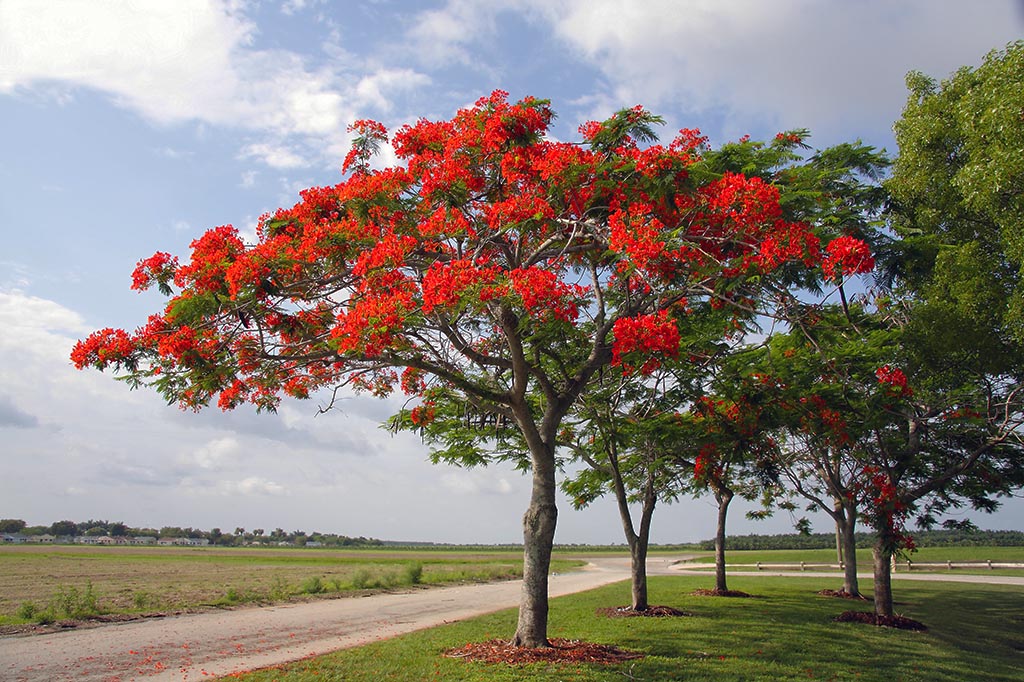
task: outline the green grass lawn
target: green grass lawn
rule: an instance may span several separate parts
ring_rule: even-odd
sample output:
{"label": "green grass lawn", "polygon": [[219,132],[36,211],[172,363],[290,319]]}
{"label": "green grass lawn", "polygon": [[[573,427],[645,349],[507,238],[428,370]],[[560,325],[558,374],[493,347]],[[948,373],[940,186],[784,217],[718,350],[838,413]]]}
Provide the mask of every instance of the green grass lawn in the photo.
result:
{"label": "green grass lawn", "polygon": [[[982,562],[989,560],[995,562],[1024,563],[1024,547],[926,547],[911,553],[908,558],[913,562]],[[836,563],[836,553],[835,549],[815,549],[813,550],[741,550],[727,551],[726,558],[727,564],[783,563]],[[859,565],[867,568],[871,568],[871,549],[858,549],[857,556]],[[692,560],[696,563],[714,563],[714,554],[708,554]]]}
{"label": "green grass lawn", "polygon": [[895,593],[899,613],[928,624],[930,631],[919,633],[832,622],[832,617],[849,608],[870,609],[870,605],[820,597],[814,592],[833,585],[826,579],[796,578],[733,578],[730,587],[756,595],[750,600],[692,596],[693,589],[710,586],[704,577],[652,577],[650,584],[652,603],[671,605],[693,615],[686,617],[612,619],[595,614],[598,608],[628,603],[629,585],[622,583],[552,601],[549,635],[615,645],[647,654],[645,658],[612,666],[539,664],[524,667],[466,662],[441,656],[444,650],[476,641],[511,637],[517,612],[510,610],[243,676],[245,682],[347,680],[579,680],[673,680],[702,681],[801,680],[916,681],[958,682],[1019,681],[1024,660],[1024,589],[1017,587],[939,583],[898,584]]}

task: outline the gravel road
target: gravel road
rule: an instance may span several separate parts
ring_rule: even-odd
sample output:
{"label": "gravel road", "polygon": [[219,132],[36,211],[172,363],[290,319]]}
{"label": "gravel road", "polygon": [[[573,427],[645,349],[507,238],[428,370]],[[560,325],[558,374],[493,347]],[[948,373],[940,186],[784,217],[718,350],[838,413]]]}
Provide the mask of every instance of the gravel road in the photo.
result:
{"label": "gravel road", "polygon": [[[381,594],[360,598],[345,598],[271,607],[230,610],[130,622],[42,635],[0,637],[0,678],[6,682],[65,681],[198,680],[292,661],[518,605],[521,581],[512,581]],[[629,558],[604,557],[592,559],[586,569],[551,577],[550,596],[559,596],[629,579]],[[1024,578],[997,576],[957,576],[897,573],[893,579],[938,580],[1024,585]],[[688,571],[672,564],[686,557],[658,558],[648,560],[648,574],[710,574],[706,571]],[[785,575],[803,577],[837,577],[837,573],[730,572],[730,575]]]}
{"label": "gravel road", "polygon": [[[121,623],[41,635],[0,637],[0,679],[11,682],[58,681],[196,680],[279,664],[518,605],[522,582],[512,581],[380,594],[368,597],[334,599],[270,607],[237,609]],[[549,587],[552,597],[578,592],[628,578],[628,558],[598,558],[584,570],[552,576]],[[671,560],[658,558],[649,562],[651,574],[670,572]]]}

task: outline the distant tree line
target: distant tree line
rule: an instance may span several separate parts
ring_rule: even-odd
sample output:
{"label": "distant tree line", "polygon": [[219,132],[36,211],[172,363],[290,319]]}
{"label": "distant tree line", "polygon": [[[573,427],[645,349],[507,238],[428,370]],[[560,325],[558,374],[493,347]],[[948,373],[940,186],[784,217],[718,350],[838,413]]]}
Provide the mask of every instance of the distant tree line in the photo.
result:
{"label": "distant tree line", "polygon": [[242,527],[235,528],[233,532],[226,532],[216,527],[208,530],[167,526],[159,528],[131,527],[123,522],[91,519],[81,522],[66,520],[58,521],[48,525],[29,526],[23,519],[0,519],[0,532],[37,536],[48,534],[58,537],[93,536],[175,538],[205,538],[213,545],[226,546],[290,544],[299,546],[312,545],[328,547],[349,547],[380,546],[384,544],[380,539],[298,530],[288,532],[281,528],[276,528],[270,531],[260,528],[249,530]]}

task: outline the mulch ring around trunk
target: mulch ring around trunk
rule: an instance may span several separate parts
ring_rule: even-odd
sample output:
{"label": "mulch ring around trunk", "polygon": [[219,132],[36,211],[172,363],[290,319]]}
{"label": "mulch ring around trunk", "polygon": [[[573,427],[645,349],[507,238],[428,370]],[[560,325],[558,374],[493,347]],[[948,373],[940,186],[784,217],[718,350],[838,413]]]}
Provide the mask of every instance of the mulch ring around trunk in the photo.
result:
{"label": "mulch ring around trunk", "polygon": [[645,610],[636,610],[629,606],[609,607],[597,608],[596,614],[613,618],[628,617],[677,617],[692,616],[693,614],[681,611],[672,607],[661,605],[648,606]]}
{"label": "mulch ring around trunk", "polygon": [[733,590],[701,589],[697,589],[692,594],[696,596],[709,596],[722,597],[745,598],[753,598],[753,595],[745,592]]}
{"label": "mulch ring around trunk", "polygon": [[912,619],[897,615],[891,616],[881,616],[870,612],[856,611],[847,611],[832,619],[836,622],[854,622],[874,625],[882,627],[923,632],[928,630],[927,626],[920,622]]}
{"label": "mulch ring around trunk", "polygon": [[523,665],[540,662],[559,663],[585,663],[612,664],[643,658],[645,654],[639,652],[623,650],[613,646],[558,638],[549,640],[551,646],[546,648],[535,648],[514,646],[509,641],[497,639],[484,642],[473,643],[445,651],[443,655],[447,657],[490,663],[504,663],[510,665]]}
{"label": "mulch ring around trunk", "polygon": [[860,601],[870,601],[862,595],[854,595],[844,590],[823,589],[823,590],[817,592],[818,595],[826,597],[857,600]]}

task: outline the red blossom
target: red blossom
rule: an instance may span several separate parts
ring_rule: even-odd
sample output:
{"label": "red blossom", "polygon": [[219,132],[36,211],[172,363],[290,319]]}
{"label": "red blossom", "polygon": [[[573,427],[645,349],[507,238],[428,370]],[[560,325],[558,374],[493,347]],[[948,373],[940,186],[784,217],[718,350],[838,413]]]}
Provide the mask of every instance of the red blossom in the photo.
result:
{"label": "red blossom", "polygon": [[71,359],[77,369],[81,369],[87,366],[93,366],[102,369],[112,364],[117,364],[131,357],[135,349],[132,339],[124,330],[118,329],[106,328],[93,333],[84,340],[76,342],[71,353]]}
{"label": "red blossom", "polygon": [[866,243],[859,239],[845,235],[832,240],[826,247],[826,256],[822,263],[822,268],[828,280],[835,280],[842,277],[870,272],[874,268],[875,262]]}
{"label": "red blossom", "polygon": [[904,372],[900,369],[892,367],[888,365],[884,365],[876,370],[876,376],[879,383],[886,387],[887,391],[891,394],[898,397],[912,397],[913,391],[908,385],[908,380]]}
{"label": "red blossom", "polygon": [[622,365],[624,370],[629,371],[633,369],[630,359],[639,356],[643,361],[639,369],[642,374],[647,374],[660,367],[660,357],[677,358],[680,342],[680,336],[677,324],[664,310],[656,314],[617,319],[613,327],[614,340],[612,350],[613,356],[612,365]]}
{"label": "red blossom", "polygon": [[175,272],[178,266],[178,258],[163,252],[158,252],[149,258],[140,260],[132,274],[132,289],[141,291],[149,288],[155,282],[165,284],[169,281],[173,280]]}

